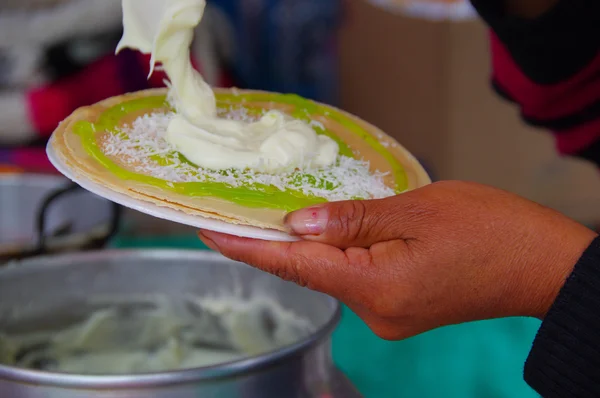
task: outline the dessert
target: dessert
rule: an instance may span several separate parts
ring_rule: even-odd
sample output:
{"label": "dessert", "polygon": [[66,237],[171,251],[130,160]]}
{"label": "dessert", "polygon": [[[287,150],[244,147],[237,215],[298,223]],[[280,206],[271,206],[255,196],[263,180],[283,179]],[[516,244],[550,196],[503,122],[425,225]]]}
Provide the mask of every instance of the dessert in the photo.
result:
{"label": "dessert", "polygon": [[130,48],[152,54],[153,67],[162,66],[169,77],[168,89],[142,91],[108,99],[92,106],[79,109],[58,127],[49,143],[54,154],[72,174],[133,198],[196,216],[256,227],[284,231],[283,219],[287,212],[329,201],[384,198],[429,184],[430,180],[421,166],[407,150],[375,127],[343,111],[292,95],[233,89],[211,89],[192,66],[189,53],[194,29],[202,19],[205,0],[123,0],[124,34],[119,49]]}

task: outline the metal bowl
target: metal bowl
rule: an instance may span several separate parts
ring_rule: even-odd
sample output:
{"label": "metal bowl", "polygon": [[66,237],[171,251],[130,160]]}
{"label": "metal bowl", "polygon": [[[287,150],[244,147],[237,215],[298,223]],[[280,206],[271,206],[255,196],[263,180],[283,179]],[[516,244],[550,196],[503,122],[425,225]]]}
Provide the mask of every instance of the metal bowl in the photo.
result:
{"label": "metal bowl", "polygon": [[118,225],[119,209],[117,205],[84,190],[62,177],[46,175],[24,174],[0,174],[0,263],[10,259],[30,257],[36,255],[96,248],[101,248],[116,230]]}
{"label": "metal bowl", "polygon": [[284,308],[309,321],[315,327],[306,337],[278,349],[232,362],[199,368],[158,373],[100,376],[55,373],[0,365],[0,390],[3,396],[14,398],[171,398],[212,397],[253,398],[350,397],[358,396],[333,364],[331,356],[331,335],[340,318],[340,304],[332,298],[297,286],[243,264],[231,261],[215,253],[194,251],[107,251],[33,259],[0,269],[0,332],[56,328],[58,323],[80,318],[82,309],[88,307],[97,297],[129,297],[133,300],[150,295],[161,295],[175,299],[212,296],[232,291],[246,300],[258,293],[272,297]]}

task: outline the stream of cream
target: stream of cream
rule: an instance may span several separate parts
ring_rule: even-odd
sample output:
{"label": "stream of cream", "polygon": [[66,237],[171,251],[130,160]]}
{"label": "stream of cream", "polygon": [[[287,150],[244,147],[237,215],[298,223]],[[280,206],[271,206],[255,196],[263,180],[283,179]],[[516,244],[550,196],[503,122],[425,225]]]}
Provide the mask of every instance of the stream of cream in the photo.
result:
{"label": "stream of cream", "polygon": [[328,136],[319,135],[306,123],[274,110],[268,112],[255,122],[244,122],[228,120],[218,117],[214,92],[192,65],[190,54],[190,49],[194,36],[194,29],[201,22],[206,4],[206,0],[122,0],[124,33],[116,52],[128,47],[152,55],[151,74],[157,63],[161,63],[170,81],[169,98],[177,113],[167,129],[166,140],[188,159],[199,166],[213,170],[230,169],[251,169],[262,172],[273,173],[330,166],[336,162],[339,152],[339,145]]}

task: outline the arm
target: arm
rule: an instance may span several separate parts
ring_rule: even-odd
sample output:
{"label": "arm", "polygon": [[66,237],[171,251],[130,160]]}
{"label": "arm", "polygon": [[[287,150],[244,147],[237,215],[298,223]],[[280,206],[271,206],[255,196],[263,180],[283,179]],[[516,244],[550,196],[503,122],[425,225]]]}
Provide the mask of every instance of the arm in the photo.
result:
{"label": "arm", "polygon": [[499,94],[519,105],[524,120],[532,125],[548,129],[553,133],[557,148],[561,154],[582,157],[594,162],[600,166],[600,2],[593,0],[470,0],[474,6],[493,31],[491,35],[492,67],[492,83]]}
{"label": "arm", "polygon": [[257,241],[204,231],[199,235],[205,244],[229,257],[340,299],[365,321],[374,332],[384,339],[399,340],[442,326],[477,320],[513,316],[529,316],[545,319],[526,365],[526,381],[545,397],[600,397],[600,310],[600,239],[596,233],[553,211],[503,191],[475,184],[456,182],[441,182],[394,197],[381,200],[330,203],[293,213],[286,218],[288,228],[303,239],[299,242],[289,243]]}
{"label": "arm", "polygon": [[458,182],[441,182],[388,199],[359,202],[336,202],[293,213],[286,218],[288,228],[303,239],[299,242],[285,243],[256,241],[203,231],[200,235],[205,244],[233,259],[247,263],[300,284],[336,297],[348,305],[383,339],[399,340],[442,326],[484,319],[515,316],[528,316],[545,319],[526,365],[525,376],[528,383],[545,397],[600,397],[600,310],[600,239],[596,233],[553,211],[509,193],[480,185]]}

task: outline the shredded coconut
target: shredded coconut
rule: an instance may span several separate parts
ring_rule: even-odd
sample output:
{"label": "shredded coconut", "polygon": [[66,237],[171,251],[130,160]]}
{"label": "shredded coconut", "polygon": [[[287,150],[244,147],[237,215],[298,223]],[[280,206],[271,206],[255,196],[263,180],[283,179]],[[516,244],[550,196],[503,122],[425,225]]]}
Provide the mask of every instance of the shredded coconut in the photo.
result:
{"label": "shredded coconut", "polygon": [[[340,155],[338,162],[333,166],[322,169],[301,170],[284,174],[272,174],[260,173],[249,170],[211,170],[200,168],[186,161],[164,138],[168,125],[174,113],[156,113],[140,117],[131,124],[123,127],[120,131],[107,134],[101,145],[103,152],[108,156],[116,158],[123,162],[133,171],[174,183],[189,182],[219,182],[235,187],[243,186],[260,189],[257,185],[271,186],[283,191],[287,190],[298,191],[305,195],[323,198],[329,201],[380,198],[394,195],[394,191],[384,183],[385,173],[371,172],[368,162]],[[243,106],[220,111],[220,116],[230,119],[248,121],[254,119]],[[323,125],[316,121],[310,124],[318,129]]]}

